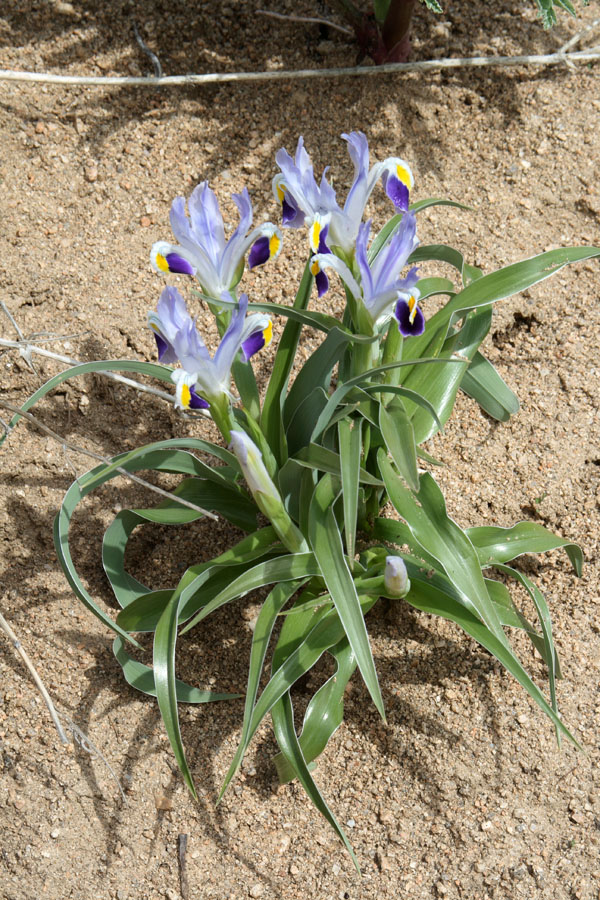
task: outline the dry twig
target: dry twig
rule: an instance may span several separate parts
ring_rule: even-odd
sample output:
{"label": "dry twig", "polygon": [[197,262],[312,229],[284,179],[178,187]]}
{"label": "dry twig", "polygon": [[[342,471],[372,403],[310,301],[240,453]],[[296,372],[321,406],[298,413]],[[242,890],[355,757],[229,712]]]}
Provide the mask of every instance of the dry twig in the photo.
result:
{"label": "dry twig", "polygon": [[256,82],[338,77],[370,76],[446,70],[459,68],[508,67],[536,65],[551,66],[571,63],[585,63],[600,60],[600,48],[595,47],[589,50],[570,53],[558,52],[542,55],[496,56],[451,58],[404,63],[388,63],[377,66],[367,66],[293,70],[192,74],[159,78],[149,77],[59,75],[50,73],[39,73],[0,69],[0,80],[20,82],[88,86],[136,86],[156,88],[235,82]]}
{"label": "dry twig", "polygon": [[68,744],[69,740],[64,731],[54,705],[50,696],[28,655],[17,636],[2,614],[0,612],[0,627],[9,638],[14,648],[21,658],[29,671],[47,707],[53,722],[59,735],[60,739],[63,744]]}

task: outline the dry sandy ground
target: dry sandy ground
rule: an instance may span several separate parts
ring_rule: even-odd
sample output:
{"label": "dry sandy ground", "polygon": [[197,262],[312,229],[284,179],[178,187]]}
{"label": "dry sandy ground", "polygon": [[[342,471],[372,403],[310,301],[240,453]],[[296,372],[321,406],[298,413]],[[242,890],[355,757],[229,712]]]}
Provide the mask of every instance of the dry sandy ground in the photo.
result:
{"label": "dry sandy ground", "polygon": [[[4,638],[0,666],[0,896],[6,900],[153,900],[182,897],[178,859],[179,835],[187,835],[187,894],[190,900],[432,898],[598,898],[600,882],[598,534],[599,530],[599,265],[595,262],[575,266],[498,308],[486,351],[521,398],[522,410],[510,423],[497,426],[464,397],[450,426],[429,448],[449,464],[440,476],[452,515],[463,525],[536,520],[583,545],[587,562],[583,579],[575,579],[563,554],[521,561],[549,596],[564,675],[559,694],[562,712],[586,751],[555,747],[552,729],[507,675],[457,630],[401,607],[375,611],[369,624],[389,718],[384,728],[356,679],[346,705],[347,718],[318,765],[317,780],[347,829],[363,869],[362,878],[296,784],[278,790],[270,761],[275,745],[266,726],[255,741],[242,774],[218,809],[214,801],[240,732],[240,702],[182,710],[183,731],[201,797],[193,803],[178,776],[153,702],[128,689],[110,652],[110,635],[77,603],[57,566],[51,540],[52,520],[68,483],[89,464],[22,423],[2,449],[0,473],[1,609],[16,629],[61,709],[90,737],[126,788],[126,804],[104,763],[75,745],[64,751],[31,681]],[[437,209],[421,216],[421,240],[453,243],[485,271],[554,246],[600,242],[600,88],[597,66],[462,72],[167,90],[62,88],[0,83],[1,297],[23,331],[78,335],[51,347],[74,358],[155,357],[145,318],[163,286],[147,262],[151,243],[167,236],[170,199],[207,177],[231,215],[230,192],[249,187],[258,220],[278,215],[270,191],[274,152],[304,133],[318,170],[331,163],[342,197],[350,171],[340,132],[364,129],[376,159],[400,153],[414,165],[417,198],[436,195],[462,200],[475,210]],[[352,65],[355,50],[342,34],[256,16],[259,3],[74,2],[5,0],[0,18],[0,67],[86,74],[149,73],[130,31],[133,13],[166,73]],[[44,402],[39,416],[69,440],[106,454],[193,429],[164,402],[97,379],[75,381]],[[592,9],[544,34],[528,4],[502,0],[491,7],[476,1],[446,4],[442,23],[421,10],[416,24],[415,57],[553,51],[593,17]],[[181,675],[199,685],[243,692],[252,608],[228,608],[181,647]],[[77,520],[74,552],[93,595],[111,604],[98,556],[102,531],[116,508],[143,500],[138,490],[118,484],[92,497]],[[130,564],[150,567],[156,581],[233,540],[231,531],[209,527],[187,537],[151,531],[136,538]],[[297,241],[289,239],[277,264],[244,278],[250,297],[290,302],[300,263]],[[59,366],[41,360],[35,376],[16,355],[1,357],[0,398],[20,403]],[[370,212],[380,223],[389,210],[379,192]],[[315,12],[316,4],[286,1],[276,9]],[[1,336],[15,337],[9,320],[1,318]],[[540,680],[544,670],[522,647]]]}

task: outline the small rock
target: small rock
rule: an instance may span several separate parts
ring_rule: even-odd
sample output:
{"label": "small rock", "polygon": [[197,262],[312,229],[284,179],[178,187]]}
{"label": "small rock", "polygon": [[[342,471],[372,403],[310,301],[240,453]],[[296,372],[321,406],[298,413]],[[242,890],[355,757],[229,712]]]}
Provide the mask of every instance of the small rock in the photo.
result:
{"label": "small rock", "polygon": [[332,867],[332,872],[335,877],[339,876],[341,869],[340,865],[338,863],[334,863]]}
{"label": "small rock", "polygon": [[53,839],[57,839],[59,837],[60,833],[60,829],[56,828],[57,829],[53,829],[50,833],[50,837]]}
{"label": "small rock", "polygon": [[38,121],[35,126],[35,132],[38,134],[43,134],[46,132],[46,128],[43,122],[42,121]]}
{"label": "small rock", "polygon": [[93,183],[97,181],[98,177],[98,169],[95,165],[91,165],[85,169],[85,177],[88,182]]}
{"label": "small rock", "polygon": [[258,883],[254,885],[249,889],[249,896],[253,898],[257,898],[261,897],[264,892],[264,885]]}
{"label": "small rock", "polygon": [[56,12],[62,15],[74,16],[76,15],[76,11],[73,5],[69,2],[65,2],[65,0],[57,0],[54,5],[54,8]]}
{"label": "small rock", "polygon": [[157,810],[167,811],[172,810],[174,806],[172,798],[164,795],[155,794],[155,806]]}
{"label": "small rock", "polygon": [[298,867],[298,866],[293,863],[289,866],[289,870],[290,875],[295,876],[299,875],[300,871]]}
{"label": "small rock", "polygon": [[148,227],[152,224],[151,221],[150,217],[149,217],[145,215],[141,217],[140,221],[140,225],[143,227]]}

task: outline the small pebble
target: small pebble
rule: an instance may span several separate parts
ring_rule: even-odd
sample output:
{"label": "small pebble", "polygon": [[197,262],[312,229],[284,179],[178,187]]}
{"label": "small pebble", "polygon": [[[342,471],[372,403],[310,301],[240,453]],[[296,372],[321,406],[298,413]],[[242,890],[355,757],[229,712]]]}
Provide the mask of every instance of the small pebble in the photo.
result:
{"label": "small pebble", "polygon": [[50,833],[50,837],[53,839],[57,839],[59,837],[60,833],[60,829],[53,829]]}

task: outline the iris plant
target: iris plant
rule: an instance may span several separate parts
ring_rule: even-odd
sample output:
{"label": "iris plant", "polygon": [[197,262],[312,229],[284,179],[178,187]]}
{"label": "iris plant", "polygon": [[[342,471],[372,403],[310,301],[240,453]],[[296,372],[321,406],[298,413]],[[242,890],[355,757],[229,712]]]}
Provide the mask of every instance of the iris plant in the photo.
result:
{"label": "iris plant", "polygon": [[170,213],[170,222],[177,244],[161,241],[154,244],[151,253],[151,264],[156,271],[164,273],[169,272],[196,276],[204,294],[216,300],[226,291],[232,291],[241,279],[246,255],[249,250],[248,263],[251,269],[276,257],[281,250],[281,230],[269,221],[249,232],[253,218],[252,205],[246,188],[239,194],[234,194],[233,199],[240,213],[240,222],[231,237],[226,241],[223,220],[215,194],[209,187],[207,182],[202,182],[193,191],[188,202],[189,218],[185,211],[185,199],[180,196],[173,201]]}
{"label": "iris plant", "polygon": [[[223,338],[212,357],[176,287],[166,287],[148,321],[156,339],[160,363],[181,367],[117,360],[101,362],[97,371],[126,368],[176,383],[176,406],[208,409],[223,440],[194,435],[153,443],[101,464],[70,487],[56,522],[55,545],[68,580],[87,607],[117,632],[113,648],[129,682],[157,698],[173,750],[190,789],[195,793],[178,723],[178,701],[205,703],[233,696],[194,688],[176,679],[176,646],[180,624],[184,633],[204,622],[210,613],[258,589],[262,606],[253,632],[241,740],[222,789],[230,783],[265,716],[270,715],[280,751],[274,761],[282,784],[296,777],[352,854],[350,844],[310,771],[342,720],[345,688],[357,668],[378,711],[384,716],[383,697],[367,629],[369,611],[383,596],[458,624],[503,664],[551,719],[557,734],[575,741],[559,715],[555,693],[559,669],[546,600],[529,577],[511,566],[521,553],[565,548],[578,574],[583,559],[579,547],[550,533],[539,523],[521,522],[508,529],[488,525],[463,531],[450,517],[425,444],[449,419],[461,388],[491,416],[505,422],[518,408],[518,400],[479,348],[490,329],[492,303],[538,283],[568,263],[600,255],[595,247],[553,250],[485,275],[436,242],[418,251],[425,262],[458,262],[456,277],[420,281],[410,259],[417,245],[416,211],[442,201],[431,199],[409,208],[412,173],[401,159],[389,159],[370,167],[366,137],[356,132],[344,136],[354,165],[354,181],[342,209],[325,174],[318,185],[301,138],[293,160],[283,149],[276,155],[281,172],[272,182],[288,227],[308,226],[313,254],[309,264],[322,294],[330,268],[337,272],[347,289],[343,323],[309,307],[313,283],[306,270],[291,309],[261,301],[260,310],[289,315],[263,395],[246,361],[271,340],[272,322],[264,313],[248,315],[248,296],[234,296],[247,254],[250,268],[278,254],[282,234],[270,222],[251,231],[252,211],[247,191],[234,196],[241,220],[228,242],[216,198],[205,181],[192,192],[186,216],[184,198],[175,199],[170,214],[177,245],[160,242],[151,251],[154,269],[197,276]],[[123,472],[126,467],[182,474],[172,502],[146,510],[120,510],[104,541],[104,565],[121,610],[115,622],[96,604],[76,572],[69,548],[69,527],[75,507],[87,493]],[[167,526],[189,524],[191,503],[194,518],[213,512],[247,534],[210,562],[191,558],[180,582],[154,591],[127,573],[126,549],[133,527],[146,520]],[[296,681],[311,689],[305,676],[325,653],[329,655],[335,672],[309,699],[300,735],[296,732],[293,703]],[[549,697],[544,696],[511,647],[510,633],[515,628],[529,639],[548,667]],[[379,179],[398,211],[370,245],[371,221],[362,221],[367,200]],[[155,630],[152,668],[133,659],[125,649],[136,633]],[[514,604],[506,584],[512,577],[528,595],[539,620],[539,628]],[[434,290],[449,297],[426,325],[418,302]],[[323,340],[309,357],[295,355],[305,327],[313,327]],[[270,678],[263,683],[263,668],[272,633],[277,635]],[[62,372],[39,389],[23,411],[70,375]],[[218,459],[212,470],[193,451]],[[398,516],[383,515],[389,502]]]}

